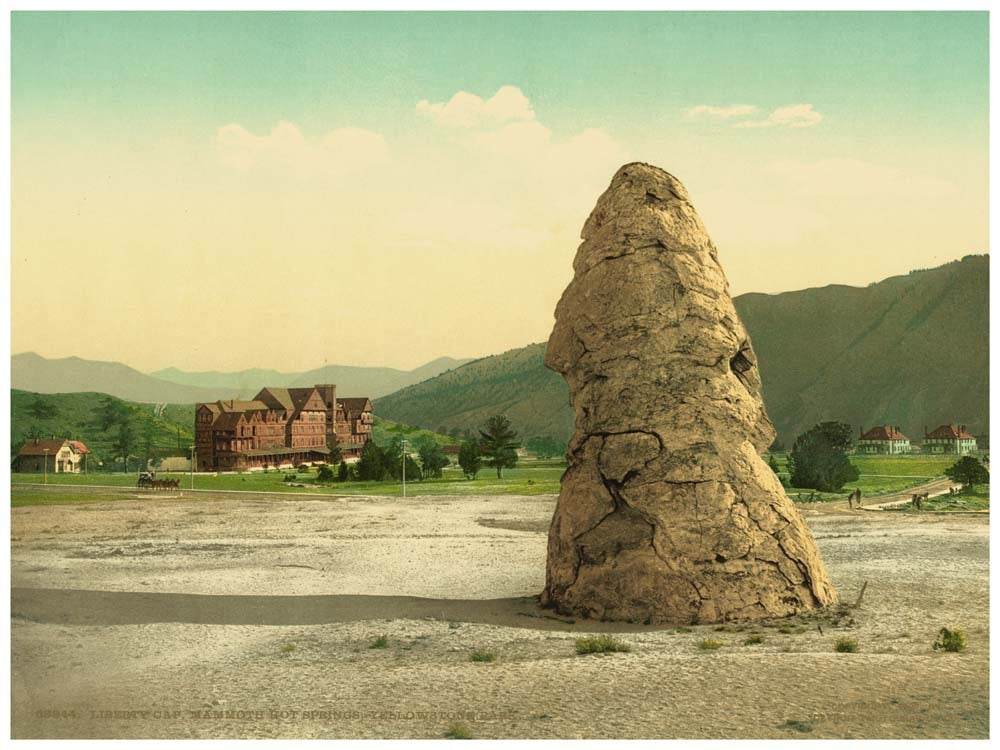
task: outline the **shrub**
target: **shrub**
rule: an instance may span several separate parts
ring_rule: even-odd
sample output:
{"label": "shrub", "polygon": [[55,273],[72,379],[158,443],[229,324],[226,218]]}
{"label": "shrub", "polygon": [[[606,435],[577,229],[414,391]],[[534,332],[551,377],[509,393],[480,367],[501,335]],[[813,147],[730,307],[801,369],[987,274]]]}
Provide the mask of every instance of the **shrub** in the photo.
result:
{"label": "shrub", "polygon": [[841,637],[836,640],[834,647],[835,651],[839,653],[854,653],[858,652],[859,648],[857,641],[854,639],[846,637]]}
{"label": "shrub", "polygon": [[846,482],[855,481],[859,476],[859,470],[848,459],[846,454],[853,446],[853,429],[850,425],[836,422],[821,422],[796,439],[788,459],[791,485],[795,487],[830,492],[839,492]]}
{"label": "shrub", "polygon": [[966,637],[963,630],[956,628],[952,629],[945,627],[940,630],[937,638],[932,645],[933,650],[943,650],[949,652],[959,652],[965,650],[967,645]]}
{"label": "shrub", "polygon": [[296,650],[297,647],[295,643],[287,643],[282,646],[281,651],[284,653],[290,653]]}
{"label": "shrub", "polygon": [[496,659],[496,655],[490,652],[477,649],[472,652],[470,656],[470,661],[475,662],[494,662]]}
{"label": "shrub", "polygon": [[331,468],[327,465],[322,465],[317,472],[317,481],[322,482],[330,482],[334,480],[334,474]]}
{"label": "shrub", "polygon": [[964,456],[953,465],[945,470],[945,475],[950,479],[963,485],[963,491],[973,491],[976,484],[989,484],[989,472],[977,458],[970,456]]}
{"label": "shrub", "polygon": [[388,648],[388,640],[387,636],[383,634],[377,637],[368,647],[370,649],[383,649]]}
{"label": "shrub", "polygon": [[631,646],[608,635],[601,635],[594,637],[590,637],[577,640],[575,646],[577,654],[609,653],[610,652],[627,652],[631,651]]}
{"label": "shrub", "polygon": [[293,482],[297,481],[298,478],[296,474],[287,474],[286,476],[285,474],[283,481],[286,482]]}
{"label": "shrub", "polygon": [[451,724],[445,732],[443,737],[451,739],[472,739],[472,734],[467,728],[459,724]]}
{"label": "shrub", "polygon": [[715,650],[723,647],[724,643],[720,641],[712,639],[703,639],[698,645],[699,649],[706,650]]}
{"label": "shrub", "polygon": [[764,643],[764,637],[761,635],[752,635],[744,641],[744,645],[758,645]]}

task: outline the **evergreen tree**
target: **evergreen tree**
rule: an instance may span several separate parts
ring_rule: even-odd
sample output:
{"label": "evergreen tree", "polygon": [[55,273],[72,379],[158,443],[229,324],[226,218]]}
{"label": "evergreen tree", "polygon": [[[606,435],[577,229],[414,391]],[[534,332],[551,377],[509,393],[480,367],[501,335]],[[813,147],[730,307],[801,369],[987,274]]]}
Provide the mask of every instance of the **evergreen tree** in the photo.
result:
{"label": "evergreen tree", "polygon": [[338,476],[337,474],[338,481],[343,482],[348,481],[350,477],[350,471],[348,466],[346,462],[341,461],[338,471]]}
{"label": "evergreen tree", "polygon": [[511,427],[510,421],[502,415],[494,415],[487,420],[480,432],[480,445],[487,464],[496,469],[498,478],[503,478],[503,468],[513,468],[517,462],[517,456],[516,449],[520,447],[520,443],[516,441],[517,433]]}

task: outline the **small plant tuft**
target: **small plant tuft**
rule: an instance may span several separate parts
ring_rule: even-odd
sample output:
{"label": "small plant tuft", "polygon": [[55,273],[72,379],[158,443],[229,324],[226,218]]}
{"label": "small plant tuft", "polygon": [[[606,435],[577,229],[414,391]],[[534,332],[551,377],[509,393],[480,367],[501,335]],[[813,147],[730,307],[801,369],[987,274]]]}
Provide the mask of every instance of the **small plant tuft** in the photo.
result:
{"label": "small plant tuft", "polygon": [[473,739],[471,732],[463,725],[455,723],[450,725],[444,733],[444,737],[450,739]]}
{"label": "small plant tuft", "polygon": [[388,636],[383,634],[377,637],[368,647],[370,649],[384,649],[388,648]]}
{"label": "small plant tuft", "polygon": [[803,733],[808,733],[813,731],[813,727],[811,721],[803,720],[790,719],[778,728],[793,730]]}
{"label": "small plant tuft", "polygon": [[493,662],[497,659],[495,653],[477,649],[470,654],[470,661],[475,662],[482,662],[486,663]]}
{"label": "small plant tuft", "polygon": [[941,650],[949,652],[960,652],[965,650],[967,646],[966,636],[963,630],[956,628],[952,629],[945,627],[940,630],[937,638],[932,645],[933,651]]}
{"label": "small plant tuft", "polygon": [[859,649],[858,642],[854,639],[846,637],[839,637],[834,644],[834,650],[839,653],[856,653]]}
{"label": "small plant tuft", "polygon": [[631,646],[627,643],[618,640],[608,635],[601,635],[594,637],[590,637],[577,640],[575,645],[577,654],[609,653],[612,652],[627,652],[631,651]]}
{"label": "small plant tuft", "polygon": [[764,643],[764,636],[757,634],[759,635],[752,635],[744,641],[744,646],[758,645]]}
{"label": "small plant tuft", "polygon": [[724,646],[724,642],[712,639],[704,639],[698,645],[699,649],[704,650],[716,650]]}
{"label": "small plant tuft", "polygon": [[297,649],[297,645],[294,643],[287,643],[282,646],[281,651],[284,653],[291,653]]}

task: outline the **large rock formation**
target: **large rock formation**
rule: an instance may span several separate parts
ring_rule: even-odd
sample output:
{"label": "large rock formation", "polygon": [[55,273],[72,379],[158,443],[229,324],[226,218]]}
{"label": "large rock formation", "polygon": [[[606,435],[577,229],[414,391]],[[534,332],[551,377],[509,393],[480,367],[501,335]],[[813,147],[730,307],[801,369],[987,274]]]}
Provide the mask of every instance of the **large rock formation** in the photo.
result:
{"label": "large rock formation", "polygon": [[633,163],[620,168],[586,222],[574,264],[575,276],[557,306],[555,327],[548,343],[546,365],[565,376],[576,416],[575,431],[569,447],[569,462],[549,534],[546,588],[541,600],[561,612],[594,618],[646,622],[712,622],[786,615],[835,602],[836,594],[821,563],[814,540],[778,480],[759,454],[773,441],[774,431],[762,404],[758,369],[749,338],[735,311],[717,253],[681,182],[650,164]]}

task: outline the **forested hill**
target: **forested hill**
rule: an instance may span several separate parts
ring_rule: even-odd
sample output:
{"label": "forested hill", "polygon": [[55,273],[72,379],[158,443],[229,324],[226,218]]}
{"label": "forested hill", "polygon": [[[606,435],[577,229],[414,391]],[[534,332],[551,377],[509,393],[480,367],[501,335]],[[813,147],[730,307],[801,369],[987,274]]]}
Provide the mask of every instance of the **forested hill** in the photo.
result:
{"label": "forested hill", "polygon": [[161,405],[133,403],[100,393],[41,394],[11,389],[11,457],[29,439],[67,438],[83,441],[92,452],[90,469],[96,469],[99,462],[110,462],[121,456],[123,439],[130,455],[143,457],[188,456],[193,439],[194,405]]}
{"label": "forested hill", "polygon": [[[989,408],[988,367],[989,258],[978,254],[939,267],[890,278],[863,288],[836,285],[775,295],[747,294],[735,299],[736,306],[753,339],[762,372],[765,404],[783,442],[789,445],[796,435],[818,421],[832,419],[867,428],[877,424],[899,425],[911,440],[922,438],[923,428],[949,422],[966,424],[974,435],[987,433]],[[433,429],[446,428],[474,429],[493,413],[505,413],[523,437],[548,436],[566,440],[572,431],[573,417],[564,380],[543,366],[545,344],[539,343],[473,362],[375,401],[375,413],[390,419]]]}

